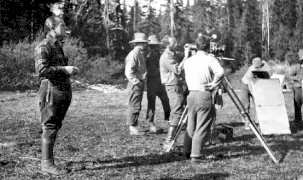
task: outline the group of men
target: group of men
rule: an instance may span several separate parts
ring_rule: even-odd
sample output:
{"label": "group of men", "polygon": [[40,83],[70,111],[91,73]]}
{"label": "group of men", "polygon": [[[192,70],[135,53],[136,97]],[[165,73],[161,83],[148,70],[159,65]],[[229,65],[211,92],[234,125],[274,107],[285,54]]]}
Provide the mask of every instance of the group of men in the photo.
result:
{"label": "group of men", "polygon": [[[156,95],[160,98],[164,111],[164,119],[169,121],[166,140],[162,146],[166,149],[172,139],[178,123],[186,105],[188,109],[188,116],[187,129],[184,138],[183,154],[187,158],[191,158],[192,163],[200,163],[206,161],[202,150],[216,113],[212,98],[212,92],[220,83],[224,73],[223,69],[216,58],[207,53],[209,49],[209,38],[206,36],[200,36],[195,40],[197,51],[193,56],[189,57],[189,47],[185,47],[183,59],[178,58],[176,48],[178,43],[175,37],[166,36],[159,42],[154,34],[147,39],[145,33],[134,33],[134,40],[130,41],[134,46],[133,50],[129,53],[126,59],[125,74],[128,80],[128,89],[129,101],[127,115],[127,124],[129,128],[130,135],[142,135],[146,134],[138,126],[138,122],[145,85],[147,86],[147,93],[148,105],[146,118],[149,122],[150,128],[150,132],[156,133],[162,130],[156,126],[154,122]],[[72,96],[70,77],[79,73],[79,69],[74,66],[68,66],[68,60],[63,51],[63,42],[67,35],[67,29],[63,20],[58,17],[48,17],[45,23],[46,37],[35,49],[35,65],[36,71],[41,80],[41,84],[38,94],[38,99],[41,117],[42,133],[42,152],[41,171],[55,175],[62,175],[68,173],[67,169],[62,169],[55,165],[54,160],[53,150],[59,128],[61,128],[63,120],[71,102]],[[301,79],[303,79],[302,63],[303,57],[303,50],[299,51],[300,60],[298,65],[293,67],[288,76],[289,78],[299,82],[294,91],[295,97],[295,103],[296,121],[300,130],[303,127],[301,117],[302,95]],[[247,112],[249,109],[249,99],[251,95],[248,85],[248,81],[251,77],[251,73],[247,73],[243,78],[242,98]],[[267,69],[266,63],[259,58],[253,60],[252,69]],[[161,55],[160,51],[160,45],[164,45],[165,49]]]}
{"label": "group of men", "polygon": [[[198,163],[202,162],[203,158],[200,145],[205,141],[205,137],[215,116],[214,107],[212,101],[212,91],[220,82],[224,71],[216,59],[206,53],[209,47],[209,38],[200,36],[196,41],[198,51],[196,55],[189,58],[189,48],[185,48],[183,61],[181,61],[177,58],[176,49],[178,43],[175,37],[165,36],[160,43],[154,34],[147,39],[144,33],[134,33],[134,40],[130,41],[134,46],[133,50],[127,55],[126,59],[125,74],[128,80],[129,103],[127,114],[127,124],[129,128],[130,135],[144,135],[145,133],[138,128],[138,121],[145,84],[147,87],[147,93],[148,105],[146,119],[149,121],[151,133],[157,133],[162,130],[154,124],[155,108],[156,95],[162,102],[164,113],[164,119],[169,121],[169,125],[166,139],[163,145],[165,149],[171,141],[176,127],[185,107],[185,92],[187,92],[188,119],[187,134],[185,139],[186,143],[184,150],[186,157],[191,157],[193,162]],[[68,66],[68,58],[64,55],[63,48],[63,44],[64,40],[67,36],[67,29],[63,20],[59,17],[48,17],[45,23],[46,38],[35,48],[35,65],[36,71],[41,81],[38,97],[41,118],[42,132],[42,150],[41,171],[55,175],[62,175],[70,172],[55,165],[53,151],[58,132],[62,125],[63,120],[71,102],[72,96],[70,77],[79,73],[79,69],[74,66]],[[161,55],[159,47],[163,44],[166,48]]]}
{"label": "group of men", "polygon": [[[186,105],[188,109],[188,119],[186,135],[184,139],[184,144],[183,153],[185,157],[190,158],[192,162],[197,163],[204,162],[205,158],[201,151],[205,142],[216,114],[212,99],[212,91],[220,84],[224,71],[217,59],[207,53],[210,45],[210,39],[205,36],[200,36],[196,39],[197,53],[189,58],[190,47],[184,47],[184,54],[183,59],[178,56],[176,50],[178,43],[175,37],[164,36],[160,43],[153,34],[148,39],[144,33],[134,33],[134,40],[129,42],[133,44],[134,48],[126,58],[125,74],[128,80],[129,103],[128,108],[127,123],[131,135],[145,135],[144,131],[139,129],[138,122],[144,90],[146,85],[148,105],[147,110],[147,117],[150,123],[150,132],[158,132],[154,123],[155,101],[156,94],[160,97],[164,110],[165,118],[169,123],[167,130],[167,136],[163,145],[163,149],[167,149],[172,140],[174,133]],[[165,48],[161,56],[159,47],[162,43]]]}

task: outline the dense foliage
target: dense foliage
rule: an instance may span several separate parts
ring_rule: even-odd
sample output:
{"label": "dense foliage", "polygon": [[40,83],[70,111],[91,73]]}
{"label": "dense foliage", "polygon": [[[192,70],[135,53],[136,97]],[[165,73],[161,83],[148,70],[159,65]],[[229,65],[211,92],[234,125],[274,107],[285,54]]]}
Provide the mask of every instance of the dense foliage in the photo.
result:
{"label": "dense foliage", "polygon": [[[223,1],[195,0],[193,5],[187,0],[180,0],[174,1],[174,7],[170,7],[170,0],[163,1],[160,9],[156,9],[152,0],[135,1],[133,5],[127,5],[125,0],[116,1],[102,0],[71,0],[23,1],[8,1],[0,0],[0,32],[1,58],[0,62],[1,76],[0,87],[32,87],[31,80],[34,72],[32,50],[39,40],[35,38],[41,33],[45,19],[51,15],[50,6],[55,2],[60,3],[64,18],[71,31],[71,37],[66,45],[65,49],[73,64],[78,66],[82,69],[80,78],[93,82],[113,82],[123,79],[124,61],[125,56],[130,50],[129,42],[133,37],[134,32],[139,31],[146,33],[147,35],[156,34],[159,39],[166,35],[171,33],[171,10],[173,10],[174,18],[173,34],[178,38],[181,49],[185,43],[190,43],[194,41],[195,30],[202,29],[209,32],[214,29],[222,31],[222,39],[219,45],[226,45],[225,56],[237,59],[231,63],[227,64],[234,72],[243,66],[251,63],[251,57],[260,56],[266,60],[273,60],[282,62],[287,61],[290,65],[296,60],[298,50],[303,47],[303,2],[299,0],[290,1],[286,0],[261,1],[257,0],[229,0]],[[264,8],[268,2],[269,36],[269,46],[266,45],[267,33],[264,29]],[[31,67],[23,70],[23,66]]]}

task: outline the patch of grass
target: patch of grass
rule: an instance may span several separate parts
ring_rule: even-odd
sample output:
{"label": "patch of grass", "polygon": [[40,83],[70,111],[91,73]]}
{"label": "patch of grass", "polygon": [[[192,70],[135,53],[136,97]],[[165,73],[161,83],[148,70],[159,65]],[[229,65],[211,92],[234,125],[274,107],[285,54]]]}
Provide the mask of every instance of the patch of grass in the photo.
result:
{"label": "patch of grass", "polygon": [[[57,139],[55,150],[55,162],[72,170],[70,175],[59,177],[57,179],[92,179],[119,180],[123,179],[132,180],[142,179],[147,180],[179,180],[183,179],[198,180],[224,179],[228,180],[243,179],[294,179],[303,172],[301,166],[303,162],[302,143],[303,134],[264,137],[273,151],[276,158],[283,162],[279,164],[274,164],[251,130],[244,130],[240,114],[228,96],[224,94],[224,107],[217,111],[217,123],[225,123],[234,127],[234,138],[228,143],[217,142],[213,145],[207,146],[205,150],[205,154],[221,155],[222,158],[204,164],[196,165],[192,164],[187,160],[180,156],[183,137],[183,131],[176,144],[176,148],[169,154],[163,152],[162,147],[166,134],[149,134],[143,137],[136,137],[130,136],[126,125],[127,95],[126,91],[111,93],[104,93],[92,90],[74,91],[73,100]],[[41,152],[39,115],[35,93],[18,93],[1,92],[0,97],[0,179],[56,179],[40,172],[40,164]],[[155,119],[155,123],[162,128],[167,128],[167,123],[164,119],[163,111],[159,99],[157,99],[157,107]],[[142,128],[148,129],[148,124],[145,120],[145,116],[147,101],[144,95],[139,122]],[[291,94],[285,94],[285,98],[290,121],[293,119],[293,110]]]}

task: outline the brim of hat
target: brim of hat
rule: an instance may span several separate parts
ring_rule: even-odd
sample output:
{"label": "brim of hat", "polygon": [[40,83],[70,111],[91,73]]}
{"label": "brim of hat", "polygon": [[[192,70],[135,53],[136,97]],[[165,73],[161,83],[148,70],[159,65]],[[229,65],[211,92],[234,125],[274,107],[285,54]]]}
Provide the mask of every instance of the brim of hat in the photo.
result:
{"label": "brim of hat", "polygon": [[264,65],[263,61],[260,65],[261,66],[256,66],[258,67],[254,66],[255,68],[259,68],[263,66]]}
{"label": "brim of hat", "polygon": [[133,41],[129,41],[129,43],[134,43],[141,42],[146,43],[144,42],[148,43],[150,41],[146,40],[131,40]]}
{"label": "brim of hat", "polygon": [[163,43],[148,43],[148,45],[163,45]]}

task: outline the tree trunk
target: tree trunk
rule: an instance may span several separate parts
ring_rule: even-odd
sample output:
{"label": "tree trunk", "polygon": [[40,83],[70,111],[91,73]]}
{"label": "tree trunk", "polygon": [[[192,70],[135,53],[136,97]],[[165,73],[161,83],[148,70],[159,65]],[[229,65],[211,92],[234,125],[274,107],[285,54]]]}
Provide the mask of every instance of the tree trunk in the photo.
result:
{"label": "tree trunk", "polygon": [[170,1],[171,13],[171,36],[174,36],[174,20],[173,5],[173,0]]}
{"label": "tree trunk", "polygon": [[137,0],[134,0],[134,8],[133,21],[133,31],[136,32],[136,8]]}

